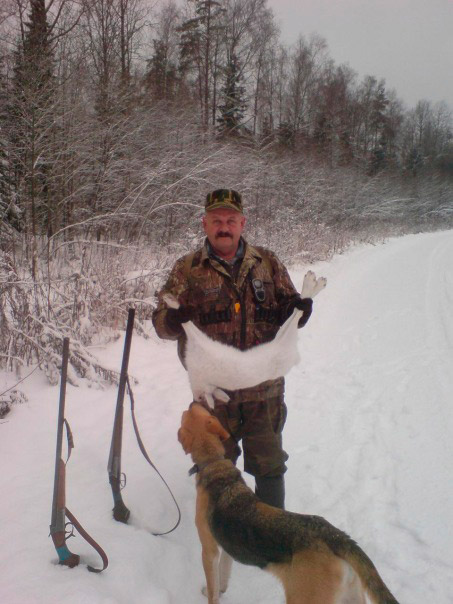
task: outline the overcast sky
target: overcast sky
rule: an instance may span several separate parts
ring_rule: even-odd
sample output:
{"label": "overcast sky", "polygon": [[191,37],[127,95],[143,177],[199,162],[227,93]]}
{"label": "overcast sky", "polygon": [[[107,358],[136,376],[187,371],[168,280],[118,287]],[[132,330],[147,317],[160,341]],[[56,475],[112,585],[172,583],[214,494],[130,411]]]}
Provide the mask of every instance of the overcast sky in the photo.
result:
{"label": "overcast sky", "polygon": [[300,33],[307,37],[314,31],[326,39],[330,53],[336,64],[347,63],[361,76],[372,75],[386,80],[387,88],[393,88],[408,107],[413,107],[418,100],[425,99],[435,102],[445,100],[453,111],[453,0],[268,0],[268,5],[272,8],[282,33],[282,42],[293,43]]}

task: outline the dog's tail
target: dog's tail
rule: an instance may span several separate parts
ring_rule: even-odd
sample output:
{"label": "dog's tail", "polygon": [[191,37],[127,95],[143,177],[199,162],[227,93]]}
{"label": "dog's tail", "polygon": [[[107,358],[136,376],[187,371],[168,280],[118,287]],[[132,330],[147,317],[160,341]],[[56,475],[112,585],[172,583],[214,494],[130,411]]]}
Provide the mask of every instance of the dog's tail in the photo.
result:
{"label": "dog's tail", "polygon": [[374,604],[398,604],[398,602],[389,590],[382,579],[373,563],[365,553],[352,539],[348,538],[346,542],[334,548],[337,555],[348,563],[356,572],[369,596]]}

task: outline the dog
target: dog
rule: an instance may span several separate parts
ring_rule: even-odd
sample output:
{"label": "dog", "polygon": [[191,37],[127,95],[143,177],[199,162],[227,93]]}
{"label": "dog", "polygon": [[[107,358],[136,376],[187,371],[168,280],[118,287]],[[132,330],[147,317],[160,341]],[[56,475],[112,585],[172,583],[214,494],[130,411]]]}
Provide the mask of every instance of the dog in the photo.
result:
{"label": "dog", "polygon": [[287,604],[366,604],[368,596],[373,604],[399,604],[384,583],[370,559],[351,538],[321,517],[293,513],[262,503],[245,483],[239,470],[224,455],[223,441],[229,438],[229,434],[207,408],[195,402],[183,413],[178,438],[186,454],[190,454],[196,466],[197,475],[196,524],[202,548],[202,561],[206,578],[205,594],[209,604],[218,604],[220,595],[227,589],[233,559],[244,564],[257,566],[275,575],[283,585]]}
{"label": "dog", "polygon": [[[297,344],[298,337],[297,325],[303,311],[296,309],[282,326],[273,340],[244,351],[211,339],[200,330],[190,321],[182,325],[187,337],[185,361],[194,400],[206,400],[210,407],[214,408],[214,398],[226,402],[230,399],[223,389],[232,390],[252,387],[264,381],[278,378],[287,374],[300,360]],[[326,286],[327,280],[322,277],[318,279],[313,271],[308,271],[304,278],[301,296],[313,298]],[[171,308],[179,308],[179,302],[167,294],[164,298],[167,305]]]}

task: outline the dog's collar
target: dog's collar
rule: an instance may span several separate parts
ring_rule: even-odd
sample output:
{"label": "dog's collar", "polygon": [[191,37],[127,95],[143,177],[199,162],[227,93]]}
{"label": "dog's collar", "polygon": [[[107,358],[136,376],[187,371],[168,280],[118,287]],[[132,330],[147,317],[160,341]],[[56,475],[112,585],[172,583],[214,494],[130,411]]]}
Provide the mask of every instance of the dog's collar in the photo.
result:
{"label": "dog's collar", "polygon": [[208,466],[219,461],[221,461],[225,458],[220,458],[222,459],[217,459],[201,464],[194,464],[190,469],[188,472],[188,475],[191,476],[198,473],[202,471]]}

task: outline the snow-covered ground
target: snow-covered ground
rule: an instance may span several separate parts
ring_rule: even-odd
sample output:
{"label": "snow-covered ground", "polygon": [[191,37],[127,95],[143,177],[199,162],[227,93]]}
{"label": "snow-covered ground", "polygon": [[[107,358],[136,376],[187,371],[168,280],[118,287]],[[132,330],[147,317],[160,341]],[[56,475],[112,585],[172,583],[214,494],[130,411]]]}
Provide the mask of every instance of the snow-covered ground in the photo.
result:
{"label": "snow-covered ground", "polygon": [[[400,604],[451,604],[453,598],[453,483],[451,476],[453,446],[453,232],[406,236],[378,246],[365,246],[311,268],[328,278],[328,287],[316,298],[313,316],[300,335],[301,363],[287,376],[288,421],[284,432],[285,447],[290,455],[287,477],[287,509],[321,515],[353,536],[371,557]],[[48,531],[50,519],[59,387],[51,387],[38,371],[21,385],[29,401],[15,407],[0,424],[1,491],[0,500],[0,602],[7,604],[203,604],[200,547],[194,525],[195,481],[186,474],[190,464],[175,437],[182,411],[191,400],[186,374],[176,359],[175,343],[160,341],[153,333],[148,341],[134,335],[129,372],[140,381],[134,388],[138,421],[150,455],[171,486],[183,512],[180,527],[167,537],[154,537],[149,532],[168,529],[177,517],[168,492],[140,454],[132,430],[129,412],[125,408],[123,466],[128,482],[122,498],[133,513],[131,525],[118,524],[111,518],[112,498],[106,470],[116,399],[116,388],[101,390],[68,386],[66,413],[75,437],[75,447],[67,469],[67,505],[94,538],[104,547],[110,559],[109,568],[99,576],[87,572],[85,563],[99,564],[96,553],[79,537],[68,540],[70,550],[81,555],[84,563],[74,569],[60,567]],[[272,604],[285,602],[278,582],[258,569],[235,565],[229,590],[222,598],[223,604]],[[123,345],[123,339],[96,352],[101,359],[119,370]],[[14,375],[0,373],[0,392],[14,383]],[[300,287],[306,267],[292,269],[293,281]]]}

